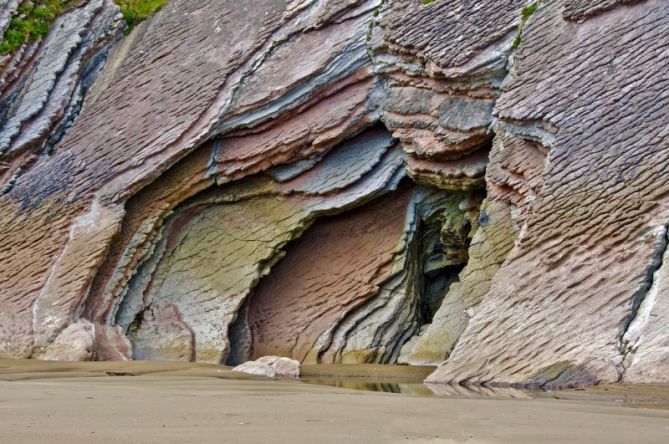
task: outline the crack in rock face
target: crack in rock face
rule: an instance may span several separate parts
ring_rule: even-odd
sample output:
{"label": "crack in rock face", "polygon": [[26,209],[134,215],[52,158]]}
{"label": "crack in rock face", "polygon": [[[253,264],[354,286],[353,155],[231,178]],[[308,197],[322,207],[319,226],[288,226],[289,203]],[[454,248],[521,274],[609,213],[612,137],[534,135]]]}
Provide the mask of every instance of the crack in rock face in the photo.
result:
{"label": "crack in rock face", "polygon": [[[429,382],[558,388],[609,382],[666,382],[669,375],[666,234],[669,217],[665,173],[669,156],[669,6],[662,0],[539,1],[528,15],[525,1],[317,0],[201,1],[173,0],[124,38],[118,7],[110,0],[80,1],[57,18],[49,34],[0,57],[0,336],[0,357],[75,360],[148,359],[238,364],[271,354],[307,363],[394,363],[439,365]],[[5,35],[19,2],[0,0],[0,34]]]}

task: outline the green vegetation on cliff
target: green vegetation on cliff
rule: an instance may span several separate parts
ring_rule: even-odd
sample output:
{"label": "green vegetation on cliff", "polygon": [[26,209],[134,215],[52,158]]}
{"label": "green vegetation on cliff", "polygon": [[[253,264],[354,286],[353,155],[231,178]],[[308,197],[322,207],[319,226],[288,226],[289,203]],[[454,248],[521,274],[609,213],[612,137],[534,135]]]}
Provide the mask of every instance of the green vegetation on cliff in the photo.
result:
{"label": "green vegetation on cliff", "polygon": [[53,21],[61,14],[78,2],[73,0],[68,1],[52,0],[43,0],[36,2],[23,2],[19,7],[16,15],[11,21],[0,43],[0,55],[5,55],[17,49],[26,42],[34,42],[47,35],[51,27]]}
{"label": "green vegetation on cliff", "polygon": [[[17,10],[0,42],[0,56],[13,52],[26,43],[35,42],[44,37],[48,34],[55,19],[72,8],[80,4],[81,0],[40,0],[36,1],[23,1]],[[168,0],[114,0],[120,7],[124,18],[127,23],[126,34],[130,32],[137,24],[148,18],[160,8]]]}
{"label": "green vegetation on cliff", "polygon": [[531,15],[534,14],[542,2],[544,0],[537,0],[532,3],[522,8],[521,13],[521,21],[518,32],[513,42],[512,47],[513,49],[517,49],[521,42],[522,33],[527,22]]}
{"label": "green vegetation on cliff", "polygon": [[120,7],[124,18],[128,25],[126,30],[126,34],[130,32],[136,25],[150,17],[168,1],[166,0],[114,0]]}

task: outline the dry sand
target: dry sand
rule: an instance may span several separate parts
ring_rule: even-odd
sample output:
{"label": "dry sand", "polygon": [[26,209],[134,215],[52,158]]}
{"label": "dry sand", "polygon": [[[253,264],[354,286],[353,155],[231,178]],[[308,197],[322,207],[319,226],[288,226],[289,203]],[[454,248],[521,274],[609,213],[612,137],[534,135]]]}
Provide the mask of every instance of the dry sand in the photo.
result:
{"label": "dry sand", "polygon": [[[492,398],[469,399],[467,392],[449,392],[450,398],[349,390],[294,381],[260,380],[232,373],[225,367],[167,363],[96,363],[74,364],[25,361],[0,361],[0,443],[239,443],[531,443],[554,442],[595,443],[669,443],[669,417],[667,388],[655,386],[633,387],[600,387],[592,390],[536,394],[500,392]],[[413,386],[413,380],[428,369],[348,368],[304,368],[308,378],[327,378],[352,381],[350,373],[373,375],[399,385]],[[652,406],[656,408],[631,408],[624,405]],[[424,388],[414,393],[429,394]]]}

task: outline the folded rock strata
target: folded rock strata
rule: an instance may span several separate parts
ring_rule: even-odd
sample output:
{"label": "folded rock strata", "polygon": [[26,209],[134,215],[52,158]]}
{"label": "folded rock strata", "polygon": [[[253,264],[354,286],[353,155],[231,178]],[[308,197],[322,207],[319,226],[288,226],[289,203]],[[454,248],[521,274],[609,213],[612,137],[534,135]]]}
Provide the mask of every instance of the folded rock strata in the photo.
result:
{"label": "folded rock strata", "polygon": [[[401,242],[405,224],[405,211],[411,196],[412,189],[404,189],[399,192],[380,199],[349,215],[345,213],[337,217],[318,222],[286,251],[286,256],[255,290],[249,305],[248,320],[251,337],[251,356],[265,356],[271,351],[303,361],[308,355],[319,336],[339,319],[374,296],[392,275],[395,251]],[[355,350],[363,354],[367,349]],[[404,309],[411,310],[411,303]]]}
{"label": "folded rock strata", "polygon": [[[428,381],[548,387],[620,381],[653,382],[667,379],[666,282],[667,213],[663,174],[669,140],[666,128],[669,9],[663,1],[545,0],[530,14],[520,12],[529,2],[383,0],[261,0],[252,2],[173,0],[123,39],[118,8],[109,0],[90,0],[78,3],[58,18],[48,36],[0,59],[0,357],[85,360],[159,359],[239,364],[259,356],[280,354],[305,362],[442,363]],[[19,4],[0,0],[0,32],[4,33]]]}

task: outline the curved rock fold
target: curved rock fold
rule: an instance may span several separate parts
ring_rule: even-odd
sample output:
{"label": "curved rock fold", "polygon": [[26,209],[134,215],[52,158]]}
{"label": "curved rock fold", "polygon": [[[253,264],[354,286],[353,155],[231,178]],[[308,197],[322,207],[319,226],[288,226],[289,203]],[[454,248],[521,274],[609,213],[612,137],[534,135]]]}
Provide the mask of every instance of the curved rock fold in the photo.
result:
{"label": "curved rock fold", "polygon": [[[385,0],[260,0],[252,2],[171,0],[125,38],[119,8],[110,0],[80,1],[55,20],[49,34],[0,58],[0,357],[76,360],[154,359],[238,364],[270,354],[310,363],[401,363],[439,366],[428,382],[554,388],[609,382],[660,382],[669,379],[666,281],[667,194],[664,177],[669,149],[669,6],[661,0],[617,1],[544,0],[527,9],[528,2]],[[18,13],[18,2],[0,1],[0,34]],[[272,363],[247,364],[252,371],[277,374]]]}

